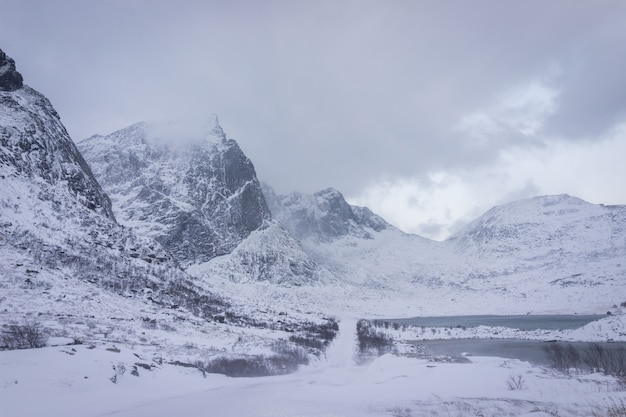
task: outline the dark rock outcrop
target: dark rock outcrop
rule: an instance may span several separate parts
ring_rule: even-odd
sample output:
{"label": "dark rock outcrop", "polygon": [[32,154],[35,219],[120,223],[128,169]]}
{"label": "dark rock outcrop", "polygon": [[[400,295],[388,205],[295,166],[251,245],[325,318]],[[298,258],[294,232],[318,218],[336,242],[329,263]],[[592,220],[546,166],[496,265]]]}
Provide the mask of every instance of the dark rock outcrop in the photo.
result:
{"label": "dark rock outcrop", "polygon": [[14,91],[23,87],[23,80],[22,76],[16,69],[15,63],[13,59],[9,57],[0,49],[0,91]]}
{"label": "dark rock outcrop", "polygon": [[[96,176],[117,203],[117,217],[123,223],[159,241],[184,265],[206,262],[218,256],[228,254],[254,231],[260,229],[271,216],[252,164],[234,140],[227,139],[216,119],[210,121],[200,137],[185,137],[185,126],[139,123],[106,136],[95,136],[80,142],[79,146],[92,166]],[[166,131],[175,136],[163,139]]]}

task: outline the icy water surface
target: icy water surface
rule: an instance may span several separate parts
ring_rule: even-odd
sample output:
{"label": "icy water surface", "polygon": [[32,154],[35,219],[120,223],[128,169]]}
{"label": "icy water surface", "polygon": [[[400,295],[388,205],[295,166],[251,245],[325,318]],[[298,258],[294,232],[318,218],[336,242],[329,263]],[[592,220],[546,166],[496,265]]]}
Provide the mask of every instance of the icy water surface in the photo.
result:
{"label": "icy water surface", "polygon": [[470,316],[452,316],[420,317],[386,320],[386,321],[415,326],[434,327],[475,327],[482,326],[505,327],[522,330],[556,330],[573,329],[578,328],[596,320],[606,317],[605,315],[472,315]]}
{"label": "icy water surface", "polygon": [[[500,339],[452,339],[448,340],[418,340],[413,343],[419,347],[418,352],[426,357],[445,356],[456,357],[467,356],[471,361],[471,356],[481,356],[498,357],[510,359],[517,359],[529,362],[536,365],[549,365],[549,361],[543,349],[549,342],[526,340]],[[576,348],[582,356],[583,351],[589,346],[589,342],[558,342],[563,346],[570,344]],[[626,343],[603,343],[597,343],[605,348],[612,349],[622,346],[626,346]]]}

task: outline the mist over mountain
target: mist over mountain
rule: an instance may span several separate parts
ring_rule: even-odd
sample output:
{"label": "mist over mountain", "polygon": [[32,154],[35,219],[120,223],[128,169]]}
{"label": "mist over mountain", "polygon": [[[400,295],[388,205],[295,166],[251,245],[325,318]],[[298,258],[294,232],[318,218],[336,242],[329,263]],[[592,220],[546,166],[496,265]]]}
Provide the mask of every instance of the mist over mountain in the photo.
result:
{"label": "mist over mountain", "polygon": [[322,279],[329,279],[330,274],[320,270],[316,263],[304,252],[297,241],[273,219],[251,161],[244,154],[236,142],[225,135],[215,115],[201,129],[189,128],[188,124],[178,122],[162,123],[138,123],[106,136],[94,136],[79,142],[78,146],[93,168],[95,175],[112,198],[116,215],[121,223],[160,242],[184,267],[197,266],[194,270],[206,280],[211,281],[217,276],[225,276],[236,282],[265,281],[284,285],[312,283]]}

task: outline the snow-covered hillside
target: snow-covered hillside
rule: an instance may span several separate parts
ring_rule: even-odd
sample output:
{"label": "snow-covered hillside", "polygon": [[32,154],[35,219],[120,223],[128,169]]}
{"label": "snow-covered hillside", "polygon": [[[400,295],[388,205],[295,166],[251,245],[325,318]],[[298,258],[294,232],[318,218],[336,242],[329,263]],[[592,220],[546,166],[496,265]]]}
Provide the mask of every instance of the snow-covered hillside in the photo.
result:
{"label": "snow-covered hillside", "polygon": [[287,340],[303,328],[307,337],[311,337],[313,323],[326,323],[319,314],[298,314],[293,308],[288,316],[259,301],[260,311],[217,294],[207,283],[199,283],[181,269],[177,260],[156,241],[116,222],[110,201],[68,135],[53,107],[44,96],[27,86],[14,82],[22,76],[5,77],[16,68],[0,53],[3,81],[0,94],[0,348],[9,346],[4,337],[11,327],[36,322],[48,336],[65,338],[76,343],[98,343],[128,345],[143,344],[153,346],[165,360],[175,361],[195,359],[207,361],[216,356],[274,354],[276,343],[281,340],[281,352],[309,352]]}
{"label": "snow-covered hillside", "polygon": [[551,312],[604,312],[626,299],[626,207],[595,205],[567,195],[538,197],[493,208],[447,241],[438,242],[403,233],[370,212],[364,217],[358,217],[365,209],[349,206],[337,190],[327,190],[309,196],[296,193],[288,196],[276,196],[268,186],[264,188],[272,213],[296,236],[313,259],[335,275],[343,290],[353,295],[345,303],[353,310],[352,300],[362,300],[364,315],[401,316],[414,315]]}

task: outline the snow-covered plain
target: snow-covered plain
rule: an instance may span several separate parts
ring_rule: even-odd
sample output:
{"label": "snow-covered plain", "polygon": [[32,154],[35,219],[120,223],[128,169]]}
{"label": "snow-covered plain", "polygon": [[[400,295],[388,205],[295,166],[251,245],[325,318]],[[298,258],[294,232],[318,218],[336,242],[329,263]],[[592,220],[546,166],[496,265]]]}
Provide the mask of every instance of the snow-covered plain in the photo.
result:
{"label": "snow-covered plain", "polygon": [[[301,417],[422,416],[582,416],[607,415],[607,410],[626,401],[626,394],[615,378],[597,374],[565,375],[521,361],[489,357],[470,357],[471,363],[444,363],[412,358],[385,355],[358,367],[351,359],[356,347],[355,320],[343,319],[336,341],[328,350],[328,356],[289,375],[255,378],[231,378],[214,374],[203,374],[196,369],[167,364],[154,346],[120,345],[105,342],[85,345],[51,346],[39,349],[0,352],[0,417],[26,416],[63,416],[67,417],[112,416],[134,417],[177,416]],[[509,388],[510,381],[521,381],[518,389]]]}

